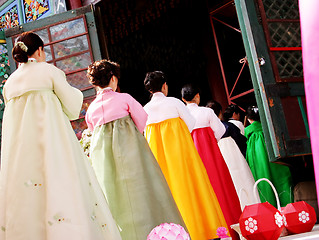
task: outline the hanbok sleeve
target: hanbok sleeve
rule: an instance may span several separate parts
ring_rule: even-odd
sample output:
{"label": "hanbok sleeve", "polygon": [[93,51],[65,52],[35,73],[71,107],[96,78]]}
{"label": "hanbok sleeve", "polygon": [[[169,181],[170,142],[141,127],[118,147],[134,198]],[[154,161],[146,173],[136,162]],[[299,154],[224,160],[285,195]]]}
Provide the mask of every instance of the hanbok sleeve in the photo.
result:
{"label": "hanbok sleeve", "polygon": [[65,74],[63,71],[55,67],[54,66],[53,85],[53,89],[56,95],[59,99],[61,103],[64,112],[70,120],[74,120],[78,118],[82,106],[83,100],[83,95],[81,91],[73,87],[67,82]]}
{"label": "hanbok sleeve", "polygon": [[85,120],[89,130],[92,132],[93,132],[94,128],[94,126],[90,118],[90,114],[88,112],[88,110],[85,116]]}
{"label": "hanbok sleeve", "polygon": [[242,122],[239,122],[239,125],[238,123],[240,131],[242,135],[245,135],[245,128]]}
{"label": "hanbok sleeve", "polygon": [[183,102],[177,99],[176,98],[177,107],[178,112],[180,117],[186,124],[191,133],[195,125],[196,120],[195,119],[191,114],[187,107],[185,106]]}
{"label": "hanbok sleeve", "polygon": [[208,109],[212,111],[209,112],[209,120],[210,126],[214,133],[216,140],[219,141],[225,133],[226,131],[226,129],[224,125],[217,116],[212,109]]}
{"label": "hanbok sleeve", "polygon": [[8,100],[7,100],[5,92],[5,88],[4,86],[2,94],[5,105],[6,105]]}
{"label": "hanbok sleeve", "polygon": [[131,96],[127,94],[128,98],[128,109],[131,117],[138,129],[142,134],[145,128],[148,115],[147,114],[142,105]]}

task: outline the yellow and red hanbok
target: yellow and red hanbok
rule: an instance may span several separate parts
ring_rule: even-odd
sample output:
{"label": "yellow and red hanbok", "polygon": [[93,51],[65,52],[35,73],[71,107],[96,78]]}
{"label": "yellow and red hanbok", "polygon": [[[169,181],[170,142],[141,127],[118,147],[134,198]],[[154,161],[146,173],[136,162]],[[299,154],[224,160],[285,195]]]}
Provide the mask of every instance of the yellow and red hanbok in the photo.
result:
{"label": "yellow and red hanbok", "polygon": [[[225,128],[212,109],[199,106],[195,103],[188,103],[187,107],[196,121],[194,128],[191,134],[197,150],[202,160],[208,175],[211,184],[215,192],[228,226],[238,223],[241,213],[241,209],[239,199],[228,167],[232,167],[233,164],[227,165],[218,146],[217,141],[222,137],[225,132]],[[238,234],[233,230],[230,232],[233,239],[238,239]]]}
{"label": "yellow and red hanbok", "polygon": [[150,102],[143,107],[148,114],[147,126],[145,130],[145,135],[150,147],[158,162],[167,181],[172,193],[190,234],[192,240],[199,240],[217,238],[216,231],[218,227],[227,227],[227,225],[215,193],[210,183],[207,173],[200,157],[193,142],[189,129],[191,129],[195,122],[194,118],[190,114],[186,107],[180,100],[170,97],[166,97],[160,92],[156,92],[153,96]]}

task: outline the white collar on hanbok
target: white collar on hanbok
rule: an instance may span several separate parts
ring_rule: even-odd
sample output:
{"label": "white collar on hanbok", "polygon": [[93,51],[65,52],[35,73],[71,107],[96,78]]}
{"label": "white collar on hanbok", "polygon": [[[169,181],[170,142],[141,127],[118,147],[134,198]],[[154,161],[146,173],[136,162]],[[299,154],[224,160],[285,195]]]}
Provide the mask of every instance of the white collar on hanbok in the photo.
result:
{"label": "white collar on hanbok", "polygon": [[114,90],[110,87],[106,87],[98,90],[98,94],[100,94],[107,91],[112,91]]}
{"label": "white collar on hanbok", "polygon": [[28,61],[24,63],[25,62],[21,62],[18,64],[18,68],[19,67],[27,63],[36,62],[37,62],[35,58],[28,58]]}
{"label": "white collar on hanbok", "polygon": [[198,107],[199,106],[195,103],[189,103],[188,102],[187,107],[194,108]]}
{"label": "white collar on hanbok", "polygon": [[38,61],[34,58],[28,58],[28,62],[36,62]]}
{"label": "white collar on hanbok", "polygon": [[152,94],[152,99],[165,98],[166,96],[161,92],[156,92]]}

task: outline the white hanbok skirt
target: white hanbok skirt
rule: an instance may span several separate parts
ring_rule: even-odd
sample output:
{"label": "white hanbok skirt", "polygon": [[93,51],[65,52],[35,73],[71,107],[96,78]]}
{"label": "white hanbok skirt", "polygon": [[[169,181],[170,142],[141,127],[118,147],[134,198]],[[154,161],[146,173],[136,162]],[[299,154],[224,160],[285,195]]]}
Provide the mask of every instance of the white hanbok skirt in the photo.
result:
{"label": "white hanbok skirt", "polygon": [[99,185],[92,167],[77,139],[66,115],[62,110],[61,103],[52,90],[44,90],[40,91],[32,91],[12,99],[7,103],[4,115],[3,124],[0,181],[0,240],[120,240],[121,238],[118,228],[109,209],[107,202]]}
{"label": "white hanbok skirt", "polygon": [[227,137],[219,140],[218,145],[225,161],[227,165],[235,187],[237,193],[239,198],[242,210],[243,210],[246,205],[250,205],[252,204],[259,203],[260,201],[259,197],[257,192],[257,198],[254,194],[254,190],[253,189],[255,181],[252,174],[250,169],[246,160],[242,154],[235,141],[231,137]]}

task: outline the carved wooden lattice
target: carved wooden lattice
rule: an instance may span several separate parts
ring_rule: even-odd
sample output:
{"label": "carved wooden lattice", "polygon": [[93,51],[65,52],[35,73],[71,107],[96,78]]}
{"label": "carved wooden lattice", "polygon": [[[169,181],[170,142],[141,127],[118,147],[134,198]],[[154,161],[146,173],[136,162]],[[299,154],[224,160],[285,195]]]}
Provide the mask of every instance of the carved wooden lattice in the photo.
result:
{"label": "carved wooden lattice", "polygon": [[262,0],[264,12],[267,24],[265,31],[268,38],[271,52],[274,60],[273,62],[276,66],[275,72],[277,80],[287,79],[302,78],[303,76],[302,65],[301,42],[300,24],[299,19],[298,0],[283,0],[279,1],[267,0]]}
{"label": "carved wooden lattice", "polygon": [[270,0],[263,0],[263,2],[265,10],[266,15],[268,19],[299,19],[298,1],[296,0],[282,0],[278,1]]}
{"label": "carved wooden lattice", "polygon": [[299,51],[294,51],[292,52],[275,52],[274,54],[275,56],[278,69],[280,78],[301,77],[303,77],[302,56],[301,52]]}

